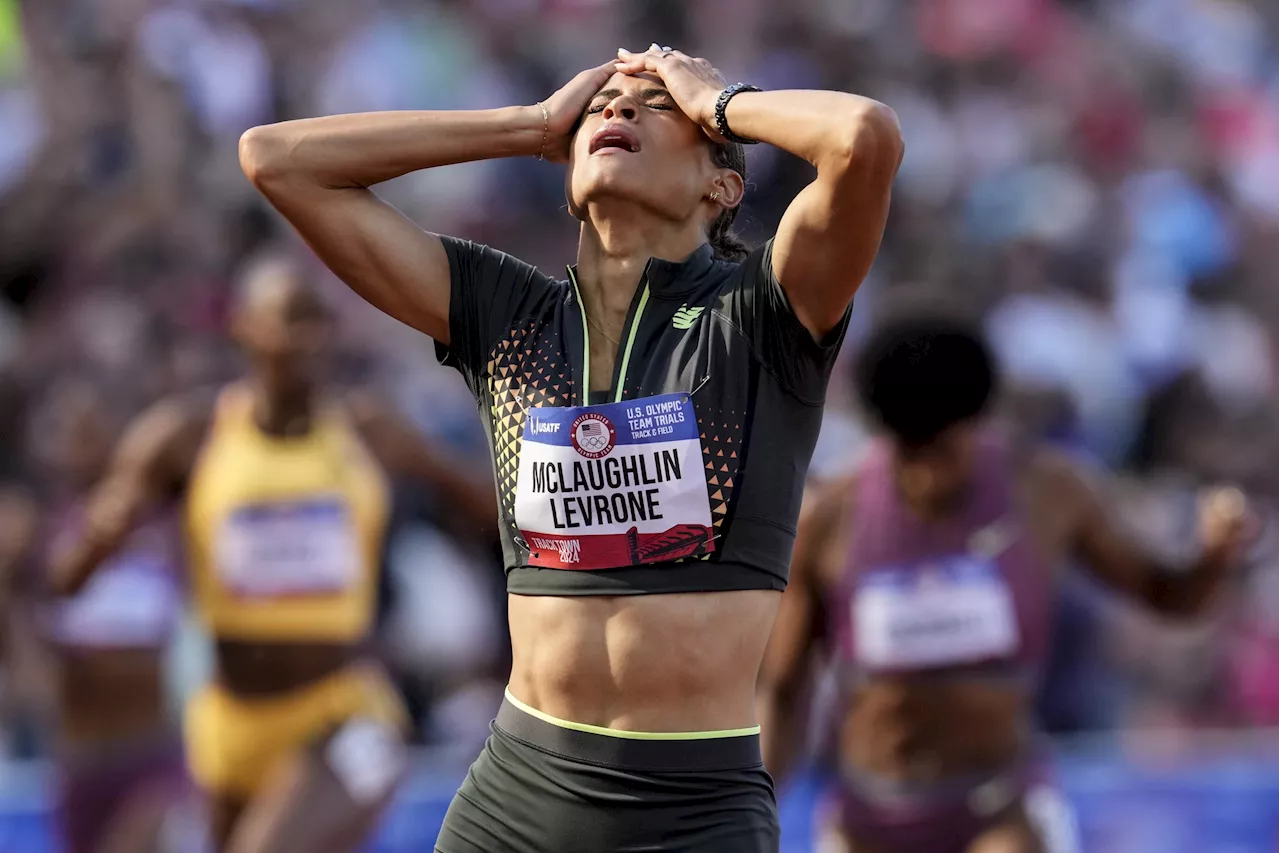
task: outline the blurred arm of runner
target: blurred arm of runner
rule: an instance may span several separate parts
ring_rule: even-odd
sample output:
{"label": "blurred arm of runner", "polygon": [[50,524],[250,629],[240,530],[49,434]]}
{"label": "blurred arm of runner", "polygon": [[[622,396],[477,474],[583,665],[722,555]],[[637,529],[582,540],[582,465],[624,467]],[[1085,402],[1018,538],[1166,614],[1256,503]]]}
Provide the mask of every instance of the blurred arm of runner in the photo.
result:
{"label": "blurred arm of runner", "polygon": [[1152,556],[1120,526],[1096,490],[1067,460],[1046,456],[1038,462],[1043,484],[1065,507],[1069,524],[1068,541],[1073,553],[1080,557],[1096,578],[1117,591],[1142,602],[1158,612],[1173,616],[1190,617],[1199,614],[1211,603],[1232,568],[1238,563],[1253,527],[1243,495],[1233,487],[1209,491],[1200,500],[1198,521],[1201,552],[1191,566],[1164,565]]}
{"label": "blurred arm of runner", "polygon": [[8,662],[10,618],[18,594],[19,572],[31,549],[39,522],[39,512],[33,498],[23,489],[10,486],[0,487],[0,669],[5,669]]}
{"label": "blurred arm of runner", "polygon": [[53,556],[49,574],[50,589],[57,595],[73,595],[86,583],[98,566],[118,549],[148,510],[182,484],[191,469],[208,425],[209,407],[184,399],[172,399],[159,402],[138,416],[125,432],[115,451],[105,476],[90,494],[86,508],[84,529],[74,538],[58,547]]}
{"label": "blurred arm of runner", "polygon": [[477,111],[410,111],[343,115],[285,122],[251,129],[240,138],[239,155],[244,173],[335,274],[373,306],[448,346],[451,272],[446,254],[437,236],[424,231],[370,191],[371,186],[418,170],[485,159],[534,155],[557,161],[567,159],[570,136],[588,102],[615,70],[615,61],[582,72],[540,105]]}
{"label": "blurred arm of runner", "polygon": [[498,512],[495,487],[488,469],[464,471],[434,451],[421,433],[390,406],[367,391],[349,394],[348,403],[356,425],[368,445],[388,471],[404,473],[428,484],[438,491],[443,500],[442,507],[451,510],[460,523],[458,527],[471,537],[488,541],[496,538]]}
{"label": "blurred arm of runner", "polygon": [[[767,143],[808,161],[817,169],[817,178],[796,196],[783,216],[773,241],[772,269],[798,318],[819,341],[841,324],[852,298],[871,267],[880,245],[890,204],[891,188],[905,149],[896,116],[889,107],[868,98],[835,91],[789,90],[768,92],[742,92],[731,99],[725,111],[726,124],[736,136]],[[715,105],[725,83],[706,60],[689,57],[680,52],[634,54],[621,51],[619,70],[631,74],[647,71],[661,78],[681,109],[717,140]]]}
{"label": "blurred arm of runner", "polygon": [[823,558],[837,529],[844,501],[839,498],[849,486],[847,480],[836,483],[809,486],[800,517],[790,576],[766,649],[758,682],[758,707],[765,767],[780,784],[791,769],[797,755],[802,750],[812,683],[813,657],[827,642]]}

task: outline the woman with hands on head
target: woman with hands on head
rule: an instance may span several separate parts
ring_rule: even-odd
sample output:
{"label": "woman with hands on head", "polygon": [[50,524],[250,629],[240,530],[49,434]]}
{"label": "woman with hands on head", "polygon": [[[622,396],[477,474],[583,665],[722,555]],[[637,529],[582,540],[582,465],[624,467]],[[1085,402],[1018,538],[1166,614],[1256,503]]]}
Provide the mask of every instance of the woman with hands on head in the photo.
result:
{"label": "woman with hands on head", "polygon": [[[827,380],[844,334],[851,301],[877,252],[903,147],[893,111],[865,97],[826,91],[761,92],[745,84],[727,85],[706,61],[657,45],[586,70],[542,103],[496,110],[397,112],[308,119],[252,129],[240,141],[244,172],[337,275],[375,306],[435,339],[440,360],[459,369],[476,398],[492,439],[508,591],[514,668],[492,734],[448,812],[436,849],[442,853],[633,850],[771,852],[780,842],[772,783],[762,766],[754,699],[757,672],[787,575],[805,476],[820,424]],[[581,229],[576,262],[559,281],[496,249],[423,231],[378,198],[369,187],[415,170],[513,155],[567,163],[566,196]],[[789,206],[774,237],[750,252],[730,232],[747,177],[743,144],[771,143],[814,164],[817,176]]]}

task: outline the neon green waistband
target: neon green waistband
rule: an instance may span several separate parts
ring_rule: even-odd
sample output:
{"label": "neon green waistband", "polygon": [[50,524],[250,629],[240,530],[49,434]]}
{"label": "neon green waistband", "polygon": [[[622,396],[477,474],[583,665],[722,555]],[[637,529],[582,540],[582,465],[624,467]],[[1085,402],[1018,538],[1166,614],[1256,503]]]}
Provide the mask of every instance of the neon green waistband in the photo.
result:
{"label": "neon green waistband", "polygon": [[505,691],[505,700],[519,710],[543,722],[565,729],[620,739],[654,741],[691,741],[754,736],[760,733],[760,725],[743,728],[709,731],[685,732],[647,732],[623,730],[569,721],[542,712],[517,699],[507,687]]}

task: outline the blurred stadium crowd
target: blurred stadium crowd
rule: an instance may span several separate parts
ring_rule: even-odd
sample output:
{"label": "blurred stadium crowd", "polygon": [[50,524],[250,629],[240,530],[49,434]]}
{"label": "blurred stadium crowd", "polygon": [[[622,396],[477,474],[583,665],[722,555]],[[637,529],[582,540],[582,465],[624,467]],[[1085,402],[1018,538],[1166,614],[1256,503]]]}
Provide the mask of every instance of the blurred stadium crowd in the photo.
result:
{"label": "blurred stadium crowd", "polygon": [[[1043,710],[1051,730],[1273,726],[1277,723],[1276,364],[1277,141],[1276,6],[1257,0],[652,0],[0,0],[0,477],[47,495],[82,487],[76,478],[134,411],[164,393],[233,377],[238,363],[223,328],[231,285],[247,261],[269,250],[309,256],[259,200],[236,166],[237,136],[251,125],[314,114],[388,109],[489,107],[538,100],[582,67],[656,40],[712,59],[726,76],[770,88],[840,88],[873,96],[897,110],[908,147],[880,260],[857,301],[850,353],[878,306],[901,294],[944,293],[983,313],[1007,374],[1003,405],[1013,422],[1120,473],[1121,507],[1157,547],[1188,547],[1195,487],[1227,479],[1247,489],[1269,527],[1210,624],[1175,630],[1130,613],[1080,582],[1066,585]],[[506,667],[502,578],[494,556],[441,530],[437,496],[402,490],[388,559],[383,645],[414,705],[423,742],[478,744],[499,696]],[[425,227],[486,242],[552,270],[572,258],[576,241],[558,168],[533,161],[487,162],[411,176],[386,188],[389,198]],[[346,380],[376,383],[441,444],[486,465],[481,425],[462,382],[434,362],[429,341],[387,319],[326,278],[343,322],[334,371]],[[807,165],[772,150],[753,150],[744,224],[748,240],[766,237],[809,174]],[[4,722],[10,756],[41,753],[39,666],[15,664],[7,679]],[[839,373],[813,475],[827,475],[854,460],[865,435]],[[89,385],[107,391],[112,417],[69,445],[46,426]],[[200,653],[184,648],[174,666],[182,684],[199,679]]]}

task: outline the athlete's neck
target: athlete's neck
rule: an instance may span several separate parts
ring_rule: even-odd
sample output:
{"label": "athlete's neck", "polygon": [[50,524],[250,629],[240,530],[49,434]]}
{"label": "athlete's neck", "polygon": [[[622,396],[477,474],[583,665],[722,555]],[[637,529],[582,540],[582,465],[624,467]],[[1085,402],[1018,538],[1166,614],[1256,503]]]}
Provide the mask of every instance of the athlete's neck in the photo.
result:
{"label": "athlete's neck", "polygon": [[270,388],[259,380],[250,379],[246,384],[251,395],[252,406],[251,411],[255,425],[264,433],[271,436],[285,438],[302,436],[309,432],[313,423],[316,394],[315,389],[308,383],[292,388]]}
{"label": "athlete's neck", "polygon": [[707,241],[703,225],[693,220],[680,222],[659,218],[631,204],[618,200],[591,203],[581,229],[577,260],[577,279],[587,315],[608,334],[620,339],[627,313],[648,262],[652,257],[680,263]]}
{"label": "athlete's neck", "polygon": [[902,471],[895,466],[894,477],[894,487],[898,494],[899,498],[908,510],[926,523],[934,524],[944,522],[956,515],[962,505],[967,488],[963,488],[950,492],[941,492],[921,489],[918,483],[912,482],[910,477],[905,477]]}

